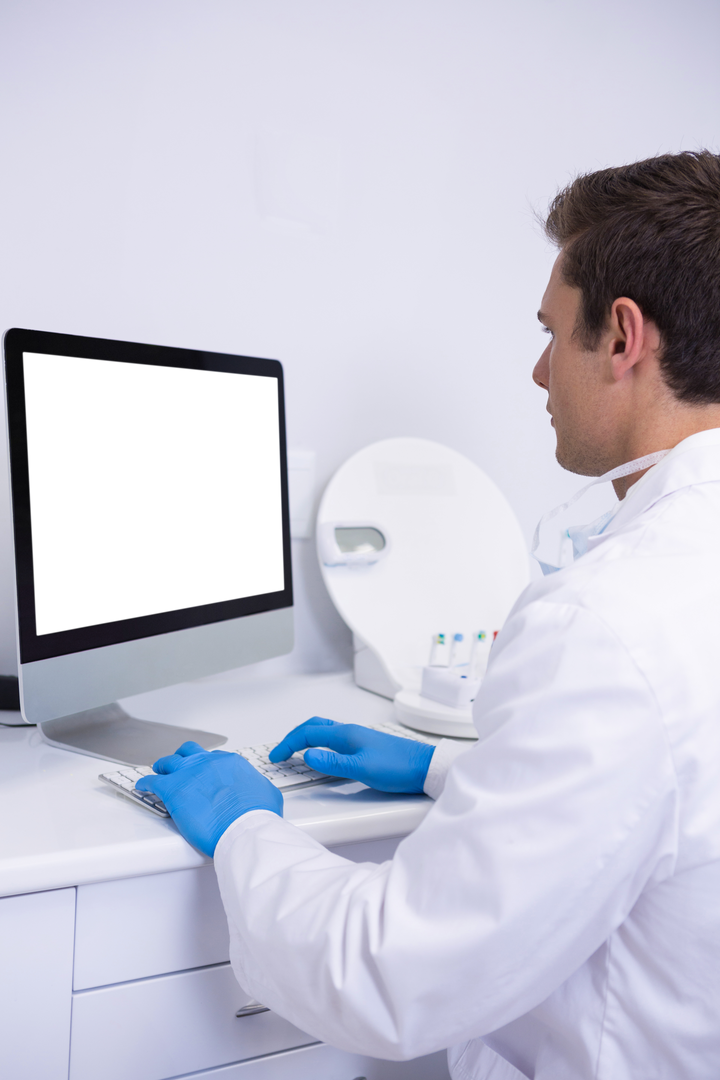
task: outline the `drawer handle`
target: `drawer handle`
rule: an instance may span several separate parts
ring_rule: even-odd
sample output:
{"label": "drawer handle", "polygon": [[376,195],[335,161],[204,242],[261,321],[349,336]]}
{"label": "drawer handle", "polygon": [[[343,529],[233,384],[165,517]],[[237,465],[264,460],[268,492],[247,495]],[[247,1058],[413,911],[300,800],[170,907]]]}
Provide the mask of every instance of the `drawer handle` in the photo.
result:
{"label": "drawer handle", "polygon": [[238,1010],[235,1014],[237,1018],[241,1018],[253,1015],[267,1011],[270,1011],[269,1008],[255,1000],[251,1000],[244,1006]]}

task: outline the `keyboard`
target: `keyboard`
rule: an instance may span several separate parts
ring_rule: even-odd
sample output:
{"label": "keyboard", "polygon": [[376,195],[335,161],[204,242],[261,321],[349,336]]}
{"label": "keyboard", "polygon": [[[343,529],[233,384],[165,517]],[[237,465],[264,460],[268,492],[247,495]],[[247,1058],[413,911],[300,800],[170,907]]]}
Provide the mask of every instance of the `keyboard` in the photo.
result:
{"label": "keyboard", "polygon": [[[283,792],[333,782],[342,782],[341,778],[321,773],[307,766],[299,752],[286,761],[276,764],[270,762],[268,755],[277,743],[267,743],[232,751],[241,755]],[[135,789],[136,782],[144,776],[154,775],[152,767],[146,766],[121,766],[114,771],[100,774],[99,779],[112,787],[116,791],[161,817],[167,818],[171,815],[157,795]],[[427,738],[419,733],[386,722],[366,726],[375,730],[425,743],[433,743],[432,739]]]}
{"label": "keyboard", "polygon": [[144,776],[154,775],[153,769],[148,766],[122,766],[116,771],[100,774],[98,778],[115,789],[119,793],[142,805],[159,816],[166,818],[171,816],[160,799],[150,793],[135,790],[135,783]]}

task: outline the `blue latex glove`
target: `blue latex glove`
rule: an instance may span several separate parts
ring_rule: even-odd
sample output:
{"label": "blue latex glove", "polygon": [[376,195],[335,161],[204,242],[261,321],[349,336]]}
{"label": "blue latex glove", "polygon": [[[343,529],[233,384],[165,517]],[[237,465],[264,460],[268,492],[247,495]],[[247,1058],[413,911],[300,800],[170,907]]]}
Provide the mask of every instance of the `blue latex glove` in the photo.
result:
{"label": "blue latex glove", "polygon": [[[435,746],[372,730],[360,725],[338,723],[328,719],[313,717],[291,731],[270,753],[270,760],[276,763],[287,759],[295,752],[305,749],[304,759],[309,766],[325,774],[359,781],[377,790],[398,793],[421,793]],[[319,747],[330,749],[313,749]]]}
{"label": "blue latex glove", "polygon": [[267,809],[283,816],[283,798],[281,792],[246,760],[238,754],[219,751],[208,752],[195,742],[187,741],[172,755],[159,759],[152,767],[158,775],[144,777],[135,784],[137,789],[154,793],[162,800],[184,838],[205,854],[212,857],[220,837],[235,820],[252,809]]}

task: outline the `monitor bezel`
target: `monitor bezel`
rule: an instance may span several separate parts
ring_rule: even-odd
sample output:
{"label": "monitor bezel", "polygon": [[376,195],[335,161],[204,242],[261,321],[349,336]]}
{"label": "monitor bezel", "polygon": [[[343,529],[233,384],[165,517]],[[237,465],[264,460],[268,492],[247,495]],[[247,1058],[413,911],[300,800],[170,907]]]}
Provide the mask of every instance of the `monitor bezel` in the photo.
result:
{"label": "monitor bezel", "polygon": [[[4,334],[5,375],[11,491],[15,555],[19,651],[21,664],[75,653],[292,606],[293,602],[283,372],[282,364],[276,360],[238,355],[14,328]],[[281,474],[284,588],[280,591],[41,635],[36,633],[32,538],[23,356],[25,352],[274,377],[278,382],[278,410]]]}

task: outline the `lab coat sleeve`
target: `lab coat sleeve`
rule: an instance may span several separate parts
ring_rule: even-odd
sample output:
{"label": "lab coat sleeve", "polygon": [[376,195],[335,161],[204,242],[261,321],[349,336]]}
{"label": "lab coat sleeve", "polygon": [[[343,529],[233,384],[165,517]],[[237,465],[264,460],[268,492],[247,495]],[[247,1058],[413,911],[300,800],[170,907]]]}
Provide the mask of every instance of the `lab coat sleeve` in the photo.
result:
{"label": "lab coat sleeve", "polygon": [[318,1038],[344,1049],[392,1059],[418,1056],[489,1033],[534,1008],[586,961],[628,914],[643,889],[671,874],[676,852],[677,794],[664,728],[651,689],[620,642],[592,612],[575,605],[540,600],[515,612],[499,637],[474,711],[482,739],[453,763],[439,798],[417,830],[400,843],[392,862],[356,865],[329,851],[293,825],[266,811],[253,812],[235,822],[221,838],[214,860],[230,928],[232,965],[242,986],[257,999]]}
{"label": "lab coat sleeve", "polygon": [[443,789],[450,766],[460,753],[464,752],[470,745],[467,740],[459,741],[447,739],[442,739],[437,745],[433,753],[423,787],[423,792],[436,801]]}

